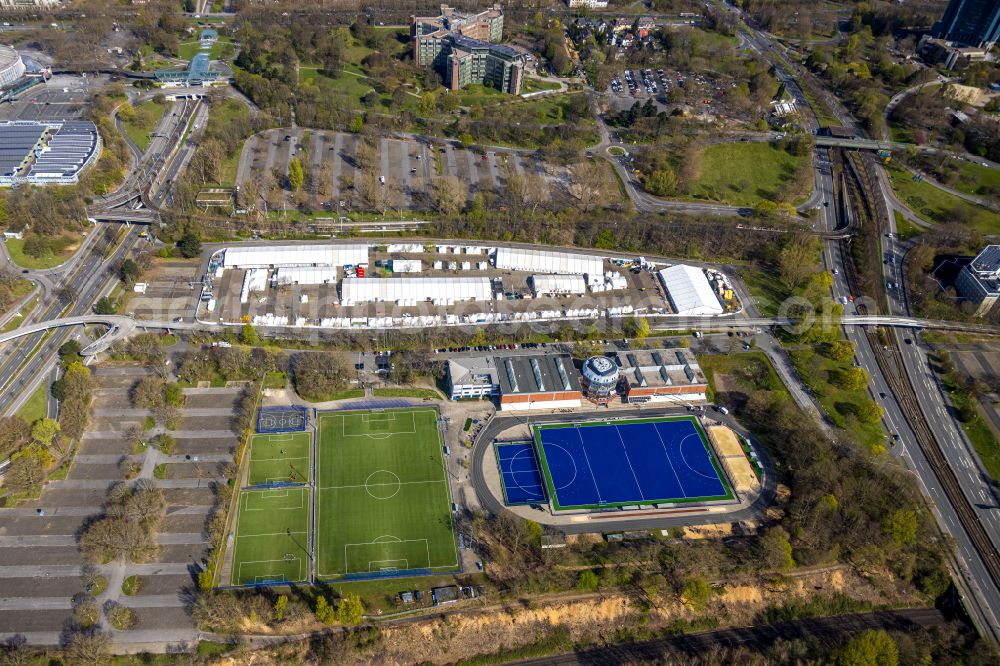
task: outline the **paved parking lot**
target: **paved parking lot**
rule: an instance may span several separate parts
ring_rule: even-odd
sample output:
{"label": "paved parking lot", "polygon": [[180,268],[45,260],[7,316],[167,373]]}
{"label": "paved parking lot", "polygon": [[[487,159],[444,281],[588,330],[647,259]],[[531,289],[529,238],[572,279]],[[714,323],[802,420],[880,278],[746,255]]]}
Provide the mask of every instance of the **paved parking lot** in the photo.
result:
{"label": "paved parking lot", "polygon": [[[548,190],[565,178],[557,169],[548,169],[532,152],[509,149],[472,150],[443,140],[383,138],[377,140],[377,164],[380,177],[399,194],[393,206],[408,209],[427,209],[431,206],[430,193],[433,180],[441,175],[452,175],[468,185],[470,196],[482,190],[502,190],[509,174],[534,174],[541,178]],[[291,157],[298,157],[303,164],[326,183],[329,196],[313,195],[311,202],[316,209],[335,210],[337,202],[344,201],[347,210],[365,207],[356,185],[363,174],[358,159],[359,134],[298,130],[271,130],[252,137],[245,143],[236,179],[240,185],[268,171],[286,175]],[[291,192],[286,192],[286,201],[291,202]]]}
{"label": "paved parking lot", "polygon": [[[142,564],[114,563],[95,567],[108,580],[108,590],[96,599],[99,604],[112,599],[135,609],[140,622],[134,631],[115,634],[118,641],[144,643],[150,640],[176,643],[193,639],[197,633],[187,610],[187,591],[194,586],[198,568],[206,552],[205,525],[215,499],[211,482],[222,482],[238,440],[231,429],[232,413],[240,392],[239,388],[187,389],[192,406],[182,408],[182,426],[173,433],[178,445],[170,457],[154,450],[136,454],[122,433],[130,426],[143,423],[145,413],[128,405],[128,388],[150,371],[142,367],[105,365],[93,368],[97,386],[91,423],[65,479],[49,481],[38,500],[23,502],[16,508],[0,511],[0,640],[21,633],[32,643],[57,644],[72,615],[71,596],[84,591],[82,574],[85,563],[76,541],[86,521],[100,514],[108,486],[124,481],[123,460],[143,463],[143,477],[163,487],[168,509],[157,537],[161,547],[155,561]],[[121,595],[121,580],[132,574],[141,576],[143,590],[133,598]],[[158,463],[167,464],[167,478],[159,481],[144,475]]]}
{"label": "paved parking lot", "polygon": [[60,75],[23,93],[15,102],[0,109],[0,119],[43,121],[79,118],[87,108],[92,88],[93,80],[88,78]]}

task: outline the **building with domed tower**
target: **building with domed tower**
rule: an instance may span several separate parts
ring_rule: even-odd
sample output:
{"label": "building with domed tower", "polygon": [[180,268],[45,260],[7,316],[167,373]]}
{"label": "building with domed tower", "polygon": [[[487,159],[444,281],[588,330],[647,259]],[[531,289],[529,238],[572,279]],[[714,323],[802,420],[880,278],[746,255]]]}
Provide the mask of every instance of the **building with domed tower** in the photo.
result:
{"label": "building with domed tower", "polygon": [[620,377],[620,371],[618,365],[610,358],[603,356],[593,356],[585,360],[581,369],[583,391],[584,397],[597,404],[606,404],[617,397],[617,387]]}

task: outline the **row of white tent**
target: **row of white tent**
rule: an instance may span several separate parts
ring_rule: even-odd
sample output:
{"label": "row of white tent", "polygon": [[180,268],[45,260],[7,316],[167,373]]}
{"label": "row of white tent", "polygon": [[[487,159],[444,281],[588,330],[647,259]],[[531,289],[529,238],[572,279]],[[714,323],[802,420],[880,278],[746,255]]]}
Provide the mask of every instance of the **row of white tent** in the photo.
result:
{"label": "row of white tent", "polygon": [[[300,328],[413,328],[442,326],[496,324],[508,322],[518,322],[543,321],[565,319],[592,319],[604,316],[624,316],[634,313],[632,306],[620,306],[603,310],[598,308],[586,308],[529,312],[503,313],[487,312],[462,315],[428,315],[393,317],[334,317],[322,318],[315,324],[311,324],[307,318],[301,316],[297,317],[293,325]],[[289,317],[270,314],[254,315],[251,320],[254,325],[267,326],[288,326]]]}

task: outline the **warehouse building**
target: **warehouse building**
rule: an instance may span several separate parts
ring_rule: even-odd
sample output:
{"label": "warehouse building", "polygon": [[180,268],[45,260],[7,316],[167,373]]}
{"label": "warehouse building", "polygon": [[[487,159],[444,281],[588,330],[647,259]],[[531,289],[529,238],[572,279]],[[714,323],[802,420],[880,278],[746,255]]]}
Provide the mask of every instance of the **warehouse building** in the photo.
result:
{"label": "warehouse building", "polygon": [[585,275],[589,284],[603,284],[603,258],[596,256],[555,251],[533,250],[505,247],[499,247],[494,254],[494,264],[497,269],[547,274]]}
{"label": "warehouse building", "polygon": [[534,355],[495,357],[499,378],[499,406],[502,411],[519,411],[535,409],[555,409],[580,407],[582,397],[582,388],[579,377],[568,354],[541,354]]}
{"label": "warehouse building", "polygon": [[448,362],[448,374],[450,390],[450,396],[452,400],[479,398],[486,398],[496,395],[500,389],[499,378],[494,357],[470,357],[468,358],[451,358]]}
{"label": "warehouse building", "polygon": [[667,295],[676,314],[693,316],[718,315],[723,313],[724,309],[703,270],[696,267],[679,264],[660,270],[658,274]]}
{"label": "warehouse building", "polygon": [[99,157],[101,146],[96,126],[90,121],[43,122],[17,121],[0,122],[0,185],[10,186],[16,183],[39,185],[77,183],[81,172]]}
{"label": "warehouse building", "polygon": [[638,403],[672,401],[686,402],[706,400],[708,382],[694,355],[685,349],[673,350],[636,350],[616,353],[617,363],[620,368],[624,398],[627,403]]}
{"label": "warehouse building", "polygon": [[341,304],[347,306],[373,302],[392,302],[403,306],[429,302],[438,305],[452,305],[457,302],[468,301],[490,301],[493,297],[492,283],[488,277],[450,277],[446,278],[393,278],[383,279],[361,278],[345,278],[341,284]]}
{"label": "warehouse building", "polygon": [[290,245],[268,246],[239,246],[225,249],[221,265],[223,269],[314,267],[330,267],[353,266],[368,263],[369,253],[369,246],[364,244],[347,244],[343,245]]}

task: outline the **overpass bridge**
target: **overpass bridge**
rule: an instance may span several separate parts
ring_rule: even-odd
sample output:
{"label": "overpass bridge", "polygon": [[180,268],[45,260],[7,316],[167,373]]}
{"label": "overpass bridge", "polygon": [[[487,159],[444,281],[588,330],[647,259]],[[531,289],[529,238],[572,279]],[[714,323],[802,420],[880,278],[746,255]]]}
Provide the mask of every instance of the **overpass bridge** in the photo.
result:
{"label": "overpass bridge", "polygon": [[54,319],[21,327],[0,335],[0,344],[35,333],[64,327],[82,325],[103,325],[108,327],[108,331],[100,338],[85,347],[80,353],[84,356],[91,356],[106,350],[112,344],[120,339],[126,338],[137,328],[137,322],[131,317],[116,315],[84,315]]}

